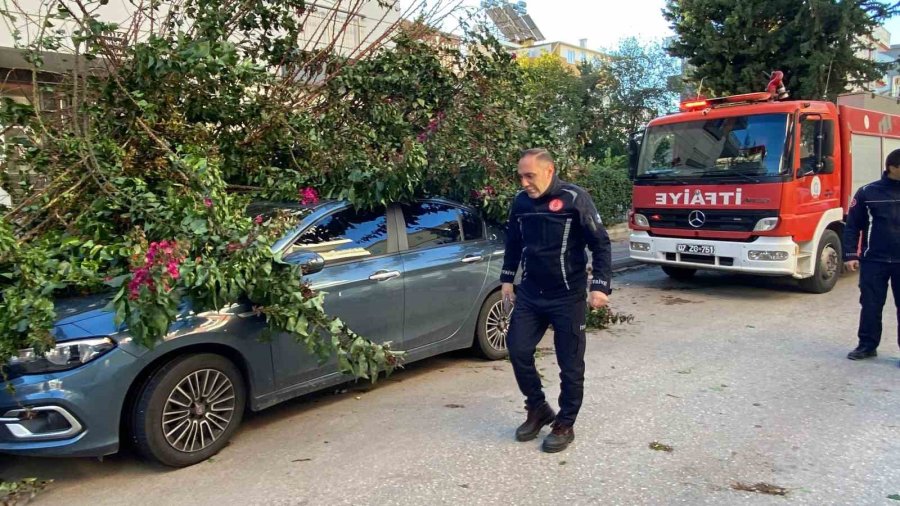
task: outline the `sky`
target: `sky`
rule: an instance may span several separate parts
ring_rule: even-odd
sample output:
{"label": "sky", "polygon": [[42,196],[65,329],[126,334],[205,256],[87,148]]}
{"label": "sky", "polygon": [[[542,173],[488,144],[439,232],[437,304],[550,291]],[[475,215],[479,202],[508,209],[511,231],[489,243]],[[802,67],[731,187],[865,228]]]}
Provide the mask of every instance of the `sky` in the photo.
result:
{"label": "sky", "polygon": [[[526,0],[528,12],[548,41],[561,41],[576,43],[583,38],[588,39],[588,47],[596,49],[608,49],[616,47],[621,39],[633,36],[646,41],[661,39],[672,34],[661,12],[666,0]],[[893,44],[900,44],[900,16],[896,16],[886,23],[885,27],[891,34]],[[480,6],[480,0],[464,0],[465,5]],[[413,0],[401,0],[408,4]]]}

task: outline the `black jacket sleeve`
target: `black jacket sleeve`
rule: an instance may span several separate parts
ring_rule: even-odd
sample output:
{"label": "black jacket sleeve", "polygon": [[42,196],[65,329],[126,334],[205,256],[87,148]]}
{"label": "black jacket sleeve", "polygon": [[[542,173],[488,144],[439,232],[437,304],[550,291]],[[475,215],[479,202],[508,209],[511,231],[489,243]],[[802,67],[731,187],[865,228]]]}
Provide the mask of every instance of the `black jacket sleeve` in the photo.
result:
{"label": "black jacket sleeve", "polygon": [[521,234],[516,213],[516,199],[513,200],[507,224],[505,248],[504,259],[500,279],[501,283],[513,283],[521,261],[522,251],[522,241]]}
{"label": "black jacket sleeve", "polygon": [[858,260],[859,256],[860,241],[861,235],[867,231],[870,225],[865,198],[864,187],[859,189],[851,202],[845,226],[843,237],[843,256],[845,261]]}
{"label": "black jacket sleeve", "polygon": [[610,294],[612,290],[611,285],[611,246],[608,234],[589,194],[584,191],[576,201],[576,207],[579,213],[583,236],[592,256],[592,279],[590,285],[590,291],[600,291],[606,294]]}

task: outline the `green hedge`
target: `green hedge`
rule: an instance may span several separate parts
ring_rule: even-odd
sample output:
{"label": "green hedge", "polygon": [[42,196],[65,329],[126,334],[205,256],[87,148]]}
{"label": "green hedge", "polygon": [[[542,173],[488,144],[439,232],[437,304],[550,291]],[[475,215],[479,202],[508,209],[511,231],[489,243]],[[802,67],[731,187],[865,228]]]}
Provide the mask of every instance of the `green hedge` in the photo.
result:
{"label": "green hedge", "polygon": [[574,174],[573,181],[587,190],[592,197],[599,212],[606,226],[624,222],[631,205],[632,184],[628,177],[628,172],[626,168],[602,166],[598,164],[592,164]]}

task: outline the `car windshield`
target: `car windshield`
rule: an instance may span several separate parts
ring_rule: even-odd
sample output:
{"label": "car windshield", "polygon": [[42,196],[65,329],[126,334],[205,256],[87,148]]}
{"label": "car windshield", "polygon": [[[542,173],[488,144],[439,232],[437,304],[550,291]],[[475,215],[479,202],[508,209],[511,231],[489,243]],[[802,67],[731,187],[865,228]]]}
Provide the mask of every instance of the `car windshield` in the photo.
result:
{"label": "car windshield", "polygon": [[648,129],[644,139],[637,175],[637,179],[720,178],[735,177],[756,181],[758,177],[780,176],[789,172],[788,165],[783,161],[790,118],[789,114],[765,114],[763,115],[740,116],[655,126]]}

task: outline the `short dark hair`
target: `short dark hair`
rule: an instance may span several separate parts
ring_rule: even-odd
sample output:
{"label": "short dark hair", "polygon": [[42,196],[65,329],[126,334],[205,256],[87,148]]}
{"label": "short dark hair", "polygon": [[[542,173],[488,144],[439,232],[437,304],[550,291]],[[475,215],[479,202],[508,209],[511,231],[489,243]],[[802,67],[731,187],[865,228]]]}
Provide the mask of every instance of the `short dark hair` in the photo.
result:
{"label": "short dark hair", "polygon": [[890,166],[896,167],[900,167],[900,149],[895,149],[886,157],[885,162],[885,171],[887,171]]}
{"label": "short dark hair", "polygon": [[548,150],[543,148],[532,148],[524,151],[523,152],[520,158],[533,157],[539,162],[544,163],[548,163],[552,165],[555,165],[554,161],[552,156]]}

